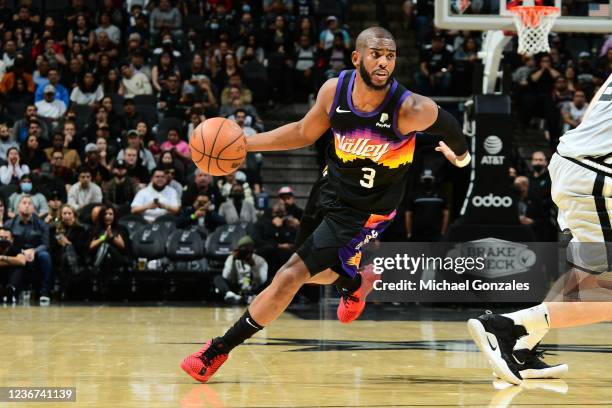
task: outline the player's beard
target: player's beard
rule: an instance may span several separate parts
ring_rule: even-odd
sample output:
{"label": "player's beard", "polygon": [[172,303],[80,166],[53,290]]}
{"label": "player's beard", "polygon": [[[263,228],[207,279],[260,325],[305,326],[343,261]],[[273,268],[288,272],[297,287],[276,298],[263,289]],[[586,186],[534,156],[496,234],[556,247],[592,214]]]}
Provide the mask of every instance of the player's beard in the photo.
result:
{"label": "player's beard", "polygon": [[359,65],[359,72],[363,80],[368,87],[372,89],[377,91],[381,91],[386,89],[391,80],[391,75],[389,75],[385,83],[381,85],[377,85],[372,82],[372,78],[366,69],[363,61],[363,59]]}

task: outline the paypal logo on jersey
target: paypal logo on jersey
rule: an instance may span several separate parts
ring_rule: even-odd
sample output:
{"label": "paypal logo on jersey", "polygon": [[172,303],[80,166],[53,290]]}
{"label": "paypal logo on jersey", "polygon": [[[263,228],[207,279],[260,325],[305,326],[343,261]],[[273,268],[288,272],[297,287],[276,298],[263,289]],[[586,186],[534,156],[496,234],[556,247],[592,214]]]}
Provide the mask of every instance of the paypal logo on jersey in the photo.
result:
{"label": "paypal logo on jersey", "polygon": [[379,120],[376,124],[376,127],[383,128],[391,128],[391,124],[386,123],[388,119],[388,114],[386,113],[382,113]]}
{"label": "paypal logo on jersey", "polygon": [[377,143],[377,141],[370,138],[353,138],[344,136],[334,132],[336,150],[348,154],[353,155],[359,158],[368,158],[375,162],[379,161],[383,155],[389,151],[390,143]]}

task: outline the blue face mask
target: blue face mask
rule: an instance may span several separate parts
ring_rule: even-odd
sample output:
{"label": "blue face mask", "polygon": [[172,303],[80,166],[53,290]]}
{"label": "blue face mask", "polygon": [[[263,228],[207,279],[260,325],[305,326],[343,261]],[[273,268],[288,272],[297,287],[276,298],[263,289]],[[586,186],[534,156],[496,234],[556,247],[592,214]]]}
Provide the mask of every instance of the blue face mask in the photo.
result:
{"label": "blue face mask", "polygon": [[24,182],[26,183],[20,183],[20,187],[22,192],[26,193],[30,193],[32,190],[32,183]]}
{"label": "blue face mask", "polygon": [[246,4],[244,6],[243,4],[242,11],[245,13],[250,13],[251,10],[250,5]]}

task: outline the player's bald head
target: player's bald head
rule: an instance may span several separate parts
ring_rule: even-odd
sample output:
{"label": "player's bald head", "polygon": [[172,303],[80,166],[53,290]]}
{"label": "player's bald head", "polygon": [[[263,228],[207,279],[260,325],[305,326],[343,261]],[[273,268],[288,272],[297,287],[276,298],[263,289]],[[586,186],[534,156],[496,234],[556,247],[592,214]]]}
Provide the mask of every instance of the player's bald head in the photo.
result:
{"label": "player's bald head", "polygon": [[376,43],[381,43],[381,39],[384,44],[392,45],[395,50],[395,40],[393,36],[389,31],[382,27],[371,27],[362,31],[358,36],[356,40],[356,51],[362,52]]}

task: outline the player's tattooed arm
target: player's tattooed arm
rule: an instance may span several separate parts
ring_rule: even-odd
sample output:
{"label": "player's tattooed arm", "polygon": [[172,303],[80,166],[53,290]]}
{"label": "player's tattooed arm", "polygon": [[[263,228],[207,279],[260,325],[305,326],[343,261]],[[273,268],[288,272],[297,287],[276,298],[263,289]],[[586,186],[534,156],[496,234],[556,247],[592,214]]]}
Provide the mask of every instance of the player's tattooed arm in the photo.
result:
{"label": "player's tattooed arm", "polygon": [[401,108],[400,116],[398,124],[400,131],[404,134],[414,131],[421,131],[429,134],[442,136],[443,140],[435,150],[440,152],[452,163],[458,167],[465,167],[470,161],[470,156],[467,150],[467,143],[459,122],[447,112],[442,109],[431,99],[417,94],[411,94],[404,102]]}
{"label": "player's tattooed arm", "polygon": [[328,81],[320,88],[315,104],[300,121],[291,123],[280,127],[270,131],[261,133],[247,138],[247,145],[248,151],[276,151],[296,149],[313,144],[330,126],[329,118],[327,113],[333,101],[335,91],[337,82],[337,77]]}

